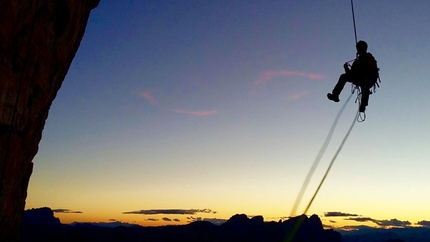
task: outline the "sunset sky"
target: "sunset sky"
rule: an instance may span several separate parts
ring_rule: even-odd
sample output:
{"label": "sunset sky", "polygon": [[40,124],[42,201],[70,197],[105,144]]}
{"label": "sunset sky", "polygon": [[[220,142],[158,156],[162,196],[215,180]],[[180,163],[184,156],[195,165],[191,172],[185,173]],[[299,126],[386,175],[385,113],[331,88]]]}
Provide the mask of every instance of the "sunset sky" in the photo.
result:
{"label": "sunset sky", "polygon": [[[268,222],[289,216],[299,190],[341,107],[350,94],[350,84],[346,86],[337,104],[326,99],[343,70],[343,63],[355,58],[355,41],[350,1],[258,1],[250,0],[126,1],[102,0],[97,8],[92,11],[83,40],[60,90],[50,109],[29,185],[26,208],[51,207],[62,223],[119,221],[150,226],[187,223],[199,219],[222,221],[238,213],[263,216]],[[358,39],[366,40],[380,67],[381,87],[371,98],[365,122],[357,123],[308,213],[319,215],[326,226],[369,225],[375,226],[428,224],[430,220],[430,127],[430,74],[429,69],[430,1],[371,0],[354,2]],[[353,120],[358,107],[352,98],[339,122],[331,142],[309,185],[298,211],[303,211]]]}

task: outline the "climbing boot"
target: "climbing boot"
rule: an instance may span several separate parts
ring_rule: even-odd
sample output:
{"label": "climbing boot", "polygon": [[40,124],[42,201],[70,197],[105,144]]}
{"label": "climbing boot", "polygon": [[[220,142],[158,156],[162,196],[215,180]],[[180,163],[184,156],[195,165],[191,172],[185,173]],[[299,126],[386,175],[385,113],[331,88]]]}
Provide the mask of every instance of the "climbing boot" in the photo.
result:
{"label": "climbing boot", "polygon": [[327,96],[328,99],[334,101],[335,102],[339,102],[340,101],[339,96],[337,96],[331,93],[328,93]]}

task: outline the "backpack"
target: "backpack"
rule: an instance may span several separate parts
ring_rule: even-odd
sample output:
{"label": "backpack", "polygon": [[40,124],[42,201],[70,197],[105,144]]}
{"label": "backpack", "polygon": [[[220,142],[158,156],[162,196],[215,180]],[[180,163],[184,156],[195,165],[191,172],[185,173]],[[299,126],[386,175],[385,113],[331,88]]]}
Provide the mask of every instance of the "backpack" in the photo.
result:
{"label": "backpack", "polygon": [[377,88],[381,87],[379,85],[380,82],[381,83],[379,75],[379,69],[377,65],[377,61],[376,60],[371,53],[367,53],[366,60],[367,63],[365,64],[368,64],[368,78],[367,80],[370,88],[370,92],[371,94],[376,92],[376,88]]}

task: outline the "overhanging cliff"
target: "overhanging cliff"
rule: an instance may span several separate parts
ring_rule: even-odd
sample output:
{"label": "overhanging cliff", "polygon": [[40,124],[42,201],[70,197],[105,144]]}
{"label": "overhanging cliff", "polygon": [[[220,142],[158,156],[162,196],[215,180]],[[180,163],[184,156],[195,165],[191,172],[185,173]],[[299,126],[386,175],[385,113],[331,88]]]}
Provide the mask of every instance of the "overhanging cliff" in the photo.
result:
{"label": "overhanging cliff", "polygon": [[50,106],[66,75],[84,34],[90,11],[98,5],[99,0],[0,0],[0,7],[0,241],[14,241],[18,240],[21,219],[25,204],[29,179],[32,172],[32,159],[36,154]]}

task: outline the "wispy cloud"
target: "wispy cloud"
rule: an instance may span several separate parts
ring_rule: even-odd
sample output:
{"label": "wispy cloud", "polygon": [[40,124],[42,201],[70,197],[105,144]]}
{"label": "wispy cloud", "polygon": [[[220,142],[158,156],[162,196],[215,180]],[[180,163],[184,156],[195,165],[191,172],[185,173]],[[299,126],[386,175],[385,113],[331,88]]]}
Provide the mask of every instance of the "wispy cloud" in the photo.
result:
{"label": "wispy cloud", "polygon": [[373,222],[376,220],[369,217],[356,217],[354,218],[348,218],[344,220],[348,220],[360,222],[369,222],[367,221]]}
{"label": "wispy cloud", "polygon": [[170,214],[189,215],[193,215],[199,213],[213,213],[213,214],[217,213],[217,212],[210,209],[151,209],[149,210],[142,210],[126,212],[123,212],[123,214],[137,214],[146,215],[165,214]]}
{"label": "wispy cloud", "polygon": [[336,212],[325,212],[324,215],[326,217],[355,217],[360,215],[350,213]]}
{"label": "wispy cloud", "polygon": [[167,217],[163,217],[162,219],[163,221],[172,222],[180,222],[180,219],[176,218],[172,219]]}
{"label": "wispy cloud", "polygon": [[392,219],[390,220],[374,220],[374,222],[378,225],[382,227],[407,227],[411,225],[412,224],[408,221],[403,221],[396,219]]}
{"label": "wispy cloud", "polygon": [[153,105],[157,104],[157,101],[152,92],[148,91],[135,91],[135,94],[142,98],[146,100],[151,104]]}
{"label": "wispy cloud", "polygon": [[[273,78],[280,77],[303,77],[308,79],[317,80],[324,79],[325,77],[324,75],[320,74],[304,72],[297,71],[283,70],[265,70],[252,84],[252,95],[258,95],[261,90],[260,89],[267,85],[271,82]],[[298,92],[291,95],[289,99],[295,100],[299,99],[304,96],[308,95],[310,93],[307,91],[301,91],[303,92]]]}
{"label": "wispy cloud", "polygon": [[270,82],[274,77],[287,76],[301,76],[306,77],[310,79],[324,79],[325,77],[324,75],[320,74],[311,73],[295,71],[283,70],[265,70],[260,76],[253,84],[256,86],[264,85]]}
{"label": "wispy cloud", "polygon": [[76,211],[68,209],[53,209],[51,210],[55,213],[71,213],[80,214],[83,212],[79,211]]}
{"label": "wispy cloud", "polygon": [[407,227],[411,225],[412,224],[408,221],[402,221],[397,219],[385,220],[379,220],[367,217],[357,217],[353,218],[349,218],[344,220],[350,220],[360,222],[372,222],[376,224],[381,227]]}
{"label": "wispy cloud", "polygon": [[200,111],[195,111],[180,109],[176,109],[174,110],[176,113],[185,114],[196,116],[208,116],[217,114],[217,111],[213,109],[212,110]]}
{"label": "wispy cloud", "polygon": [[149,102],[150,104],[155,105],[159,102],[158,101],[155,97],[154,94],[154,92],[147,90],[132,89],[131,91],[130,89],[131,94],[140,98],[142,98]]}
{"label": "wispy cloud", "polygon": [[149,218],[145,220],[147,221],[151,221],[154,222],[159,220],[155,218],[154,218]]}
{"label": "wispy cloud", "polygon": [[145,100],[150,103],[150,104],[158,107],[159,108],[163,108],[176,113],[184,114],[196,116],[208,116],[217,114],[217,110],[213,109],[209,110],[191,110],[183,109],[179,108],[175,109],[168,108],[161,104],[156,96],[153,91],[145,90],[131,90],[131,93],[136,96]]}
{"label": "wispy cloud", "polygon": [[307,95],[308,94],[310,93],[308,91],[304,91],[302,92],[293,94],[290,98],[293,100],[296,100],[301,98],[302,97]]}

